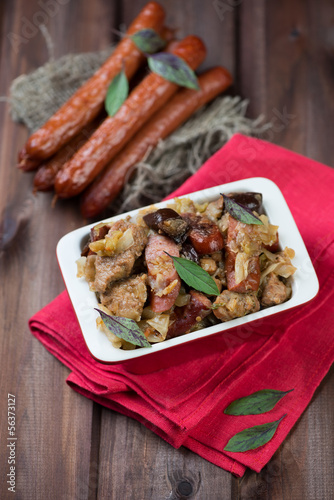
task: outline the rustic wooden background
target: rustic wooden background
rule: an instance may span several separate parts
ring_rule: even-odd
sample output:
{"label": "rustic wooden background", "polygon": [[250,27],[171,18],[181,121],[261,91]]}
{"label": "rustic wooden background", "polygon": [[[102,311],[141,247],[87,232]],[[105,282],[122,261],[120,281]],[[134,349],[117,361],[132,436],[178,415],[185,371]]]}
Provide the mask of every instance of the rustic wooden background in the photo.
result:
{"label": "rustic wooden background", "polygon": [[[330,500],[334,494],[334,468],[333,439],[334,417],[334,369],[330,371],[319,387],[309,407],[265,469],[259,474],[249,471],[239,480],[186,449],[176,450],[135,421],[108,410],[75,393],[64,383],[69,371],[29,334],[27,319],[64,289],[55,258],[55,244],[62,235],[82,225],[82,219],[74,202],[60,203],[51,211],[49,195],[32,196],[32,177],[18,172],[15,167],[17,152],[27,137],[26,129],[13,123],[10,118],[8,103],[0,102],[1,138],[0,200],[1,220],[0,247],[1,409],[1,499],[14,497],[7,490],[7,393],[15,394],[17,403],[17,481],[15,499],[75,499],[154,500],[178,498],[217,499]],[[235,76],[234,92],[250,100],[249,117],[262,113],[275,124],[269,140],[332,166],[334,95],[334,3],[330,0],[209,0],[160,0],[168,12],[168,24],[180,28],[180,35],[194,33],[205,38],[209,51],[205,66],[224,64]],[[116,39],[112,29],[130,22],[144,4],[145,0],[0,0],[1,39],[0,95],[7,95],[12,79],[47,62],[48,55],[44,39],[39,30],[27,32],[24,26],[45,22],[54,42],[55,58],[67,53],[103,49]],[[48,1],[57,7],[55,15],[40,15]],[[23,37],[16,50],[10,40],[10,32]],[[190,478],[194,485],[192,494],[185,484],[179,486],[183,478]]]}

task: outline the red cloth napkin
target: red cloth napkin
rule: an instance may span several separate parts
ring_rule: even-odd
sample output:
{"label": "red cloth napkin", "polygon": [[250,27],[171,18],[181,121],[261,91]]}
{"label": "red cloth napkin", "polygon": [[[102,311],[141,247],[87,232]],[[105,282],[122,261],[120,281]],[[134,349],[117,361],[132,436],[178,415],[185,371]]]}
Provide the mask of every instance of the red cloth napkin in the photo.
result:
{"label": "red cloth napkin", "polygon": [[[297,223],[316,269],[320,283],[320,292],[314,300],[304,306],[228,331],[118,365],[104,365],[94,360],[89,354],[77,323],[68,295],[64,292],[30,320],[31,332],[44,344],[46,348],[71,370],[67,382],[74,390],[107,407],[136,419],[152,430],[175,447],[184,445],[206,459],[238,476],[242,476],[247,466],[258,472],[270,459],[310,401],[316,388],[329,369],[334,359],[334,244],[333,216],[334,212],[334,171],[323,165],[271,144],[237,134],[173,195],[179,195],[231,181],[257,176],[271,178],[281,189]],[[263,415],[238,417],[225,415],[222,411],[234,400],[265,388],[281,390],[295,389],[282,399],[271,412]],[[248,427],[279,419],[283,414],[287,414],[271,441],[258,449],[242,453],[223,452],[223,448],[234,434]]]}

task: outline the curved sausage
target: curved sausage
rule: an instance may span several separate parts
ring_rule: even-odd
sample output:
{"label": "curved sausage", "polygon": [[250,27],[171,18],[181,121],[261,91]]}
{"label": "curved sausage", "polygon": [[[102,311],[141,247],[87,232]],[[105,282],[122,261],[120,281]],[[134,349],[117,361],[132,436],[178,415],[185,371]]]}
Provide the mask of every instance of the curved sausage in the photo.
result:
{"label": "curved sausage", "polygon": [[172,259],[165,252],[172,256],[179,257],[179,250],[176,244],[168,237],[154,233],[149,236],[145,251],[145,257],[148,269],[148,281],[152,291],[151,296],[151,309],[157,313],[163,312],[169,310],[174,304],[180,290],[181,285],[181,281],[175,269]]}
{"label": "curved sausage", "polygon": [[132,171],[133,166],[141,160],[149,149],[155,147],[161,139],[165,138],[184,122],[197,110],[231,85],[232,77],[225,68],[216,67],[198,76],[200,90],[182,89],[159,111],[153,117],[135,136],[108,166],[104,169],[102,173],[84,193],[81,202],[81,211],[84,217],[94,217],[106,208],[119,193],[124,186]]}
{"label": "curved sausage", "polygon": [[223,237],[217,225],[209,219],[207,217],[197,216],[191,213],[180,214],[187,221],[191,228],[188,237],[191,243],[199,255],[209,254],[220,251],[224,246],[224,242]]}
{"label": "curved sausage", "polygon": [[[135,88],[116,114],[112,117],[107,118],[87,142],[64,167],[56,177],[55,190],[59,197],[66,198],[79,194],[87,185],[91,183],[106,165],[150,118],[155,112],[159,110],[178,89],[177,85],[152,72]],[[204,60],[206,51],[203,42],[195,36],[189,36],[175,46],[172,52],[187,62],[193,70]]]}
{"label": "curved sausage", "polygon": [[42,160],[30,158],[28,154],[27,153],[25,146],[18,154],[18,163],[17,167],[23,171],[27,172],[35,170],[40,166]]}
{"label": "curved sausage", "polygon": [[64,146],[52,157],[40,166],[35,175],[34,180],[34,191],[48,191],[53,188],[56,176],[63,166],[74,154],[86,142],[102,121],[99,114],[99,117],[92,122],[88,124],[85,128],[80,131],[78,135],[71,139],[69,143]]}
{"label": "curved sausage", "polygon": [[[124,36],[113,53],[96,73],[76,91],[72,97],[37,131],[30,137],[25,146],[26,157],[41,159],[48,159],[73,137],[99,113],[102,108],[110,81],[121,71],[123,63],[126,76],[130,79],[145,60],[144,54],[138,49],[129,36]],[[151,28],[160,32],[163,26],[165,15],[164,9],[157,2],[149,2],[142,10],[132,23],[127,31],[126,35],[131,35],[144,28]]]}
{"label": "curved sausage", "polygon": [[170,317],[173,321],[168,329],[166,340],[182,335],[190,330],[191,327],[195,325],[197,321],[201,320],[210,314],[212,305],[210,300],[203,294],[197,291],[191,290],[190,292],[191,298],[189,303],[185,306],[175,309]]}

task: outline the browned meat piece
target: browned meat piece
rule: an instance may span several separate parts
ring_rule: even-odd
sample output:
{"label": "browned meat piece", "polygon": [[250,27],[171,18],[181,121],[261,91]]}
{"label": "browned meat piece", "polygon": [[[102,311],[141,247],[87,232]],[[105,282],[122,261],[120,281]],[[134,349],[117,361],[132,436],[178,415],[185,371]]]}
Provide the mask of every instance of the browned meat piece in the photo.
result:
{"label": "browned meat piece", "polygon": [[135,261],[142,253],[147,241],[147,232],[146,228],[124,221],[117,221],[111,228],[109,232],[115,230],[122,230],[131,229],[134,242],[132,246],[123,252],[112,256],[97,256],[95,264],[96,268],[95,280],[91,288],[98,292],[104,292],[110,284],[118,280],[126,278],[131,274]]}
{"label": "browned meat piece", "polygon": [[141,274],[143,275],[136,276],[122,280],[114,284],[104,293],[100,295],[100,300],[102,304],[108,308],[113,315],[117,316],[126,317],[138,321],[140,320],[144,305],[147,299],[147,274]]}
{"label": "browned meat piece", "polygon": [[111,283],[129,276],[134,265],[135,257],[130,249],[122,253],[113,257],[103,257],[97,256],[96,261],[96,271],[95,280],[92,289],[98,292],[104,292],[110,283]]}
{"label": "browned meat piece", "polygon": [[270,273],[266,276],[263,288],[261,299],[261,305],[265,307],[269,307],[275,305],[285,302],[289,298],[291,293],[291,289],[284,284],[278,277],[275,273]]}
{"label": "browned meat piece", "polygon": [[194,290],[190,291],[191,298],[189,303],[182,307],[177,307],[175,308],[171,317],[171,322],[167,334],[167,339],[174,338],[190,331],[195,324],[210,314],[211,310],[211,301],[203,294]]}
{"label": "browned meat piece", "polygon": [[255,292],[247,293],[240,293],[224,290],[221,294],[216,300],[213,304],[214,308],[213,312],[216,317],[222,321],[228,321],[235,318],[241,317],[253,312],[257,312],[260,308],[260,304],[258,300]]}
{"label": "browned meat piece", "polygon": [[[169,310],[174,304],[180,290],[181,285],[181,281],[175,269],[174,264],[170,256],[179,257],[179,249],[175,242],[168,237],[157,234],[150,234],[145,251],[148,273],[148,278],[149,284],[152,290],[151,299],[151,307],[154,312],[159,313]],[[165,252],[169,254],[168,256]]]}

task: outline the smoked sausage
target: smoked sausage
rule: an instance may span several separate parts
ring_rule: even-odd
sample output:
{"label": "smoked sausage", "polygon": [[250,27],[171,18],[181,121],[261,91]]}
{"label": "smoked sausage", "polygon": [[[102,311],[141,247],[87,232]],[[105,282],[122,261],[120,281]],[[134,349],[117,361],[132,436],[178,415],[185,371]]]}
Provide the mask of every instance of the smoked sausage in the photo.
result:
{"label": "smoked sausage", "polygon": [[[113,53],[96,73],[76,91],[72,97],[39,129],[30,137],[25,146],[22,155],[22,161],[27,162],[29,158],[38,159],[47,159],[54,154],[92,120],[102,109],[109,83],[121,71],[123,63],[127,78],[130,79],[145,60],[144,54],[138,49],[129,36],[124,36]],[[157,2],[149,2],[142,10],[127,30],[126,35],[131,35],[142,29],[149,28],[161,32],[165,16],[164,10]]]}
{"label": "smoked sausage", "polygon": [[62,147],[56,154],[46,161],[42,161],[42,164],[37,171],[34,178],[34,191],[48,191],[53,189],[56,175],[64,165],[82,145],[86,142],[102,121],[101,115],[80,131],[78,135],[71,139],[69,143]]}
{"label": "smoked sausage", "polygon": [[224,246],[224,242],[223,237],[217,225],[205,216],[200,216],[190,213],[185,213],[181,216],[186,220],[190,227],[188,237],[197,254],[201,255],[214,253],[222,250]]}
{"label": "smoked sausage", "polygon": [[101,174],[83,194],[81,205],[81,211],[84,217],[94,217],[106,208],[121,191],[130,175],[135,164],[142,160],[148,150],[156,146],[160,140],[164,139],[191,116],[197,110],[231,85],[232,77],[226,69],[221,67],[216,67],[198,76],[200,90],[182,89],[160,110],[146,124],[104,170]]}
{"label": "smoked sausage", "polygon": [[[101,171],[116,155],[135,134],[168,100],[172,95],[176,93],[179,87],[175,84],[154,73],[150,73],[132,92],[115,115],[107,118],[81,149],[72,158],[57,175],[55,182],[55,189],[58,196],[62,198],[68,198],[78,194],[93,181]],[[204,59],[206,52],[204,44],[198,37],[188,36],[173,48],[172,53],[186,61],[191,68],[195,69]]]}
{"label": "smoked sausage", "polygon": [[182,307],[176,307],[171,315],[171,321],[167,333],[166,340],[185,334],[199,321],[203,319],[210,314],[212,305],[209,299],[203,294],[195,290],[191,290],[190,293],[191,298],[189,303]]}
{"label": "smoked sausage", "polygon": [[18,157],[18,168],[22,170],[23,171],[27,172],[35,170],[40,166],[42,160],[30,158],[27,154],[25,147],[19,152]]}

